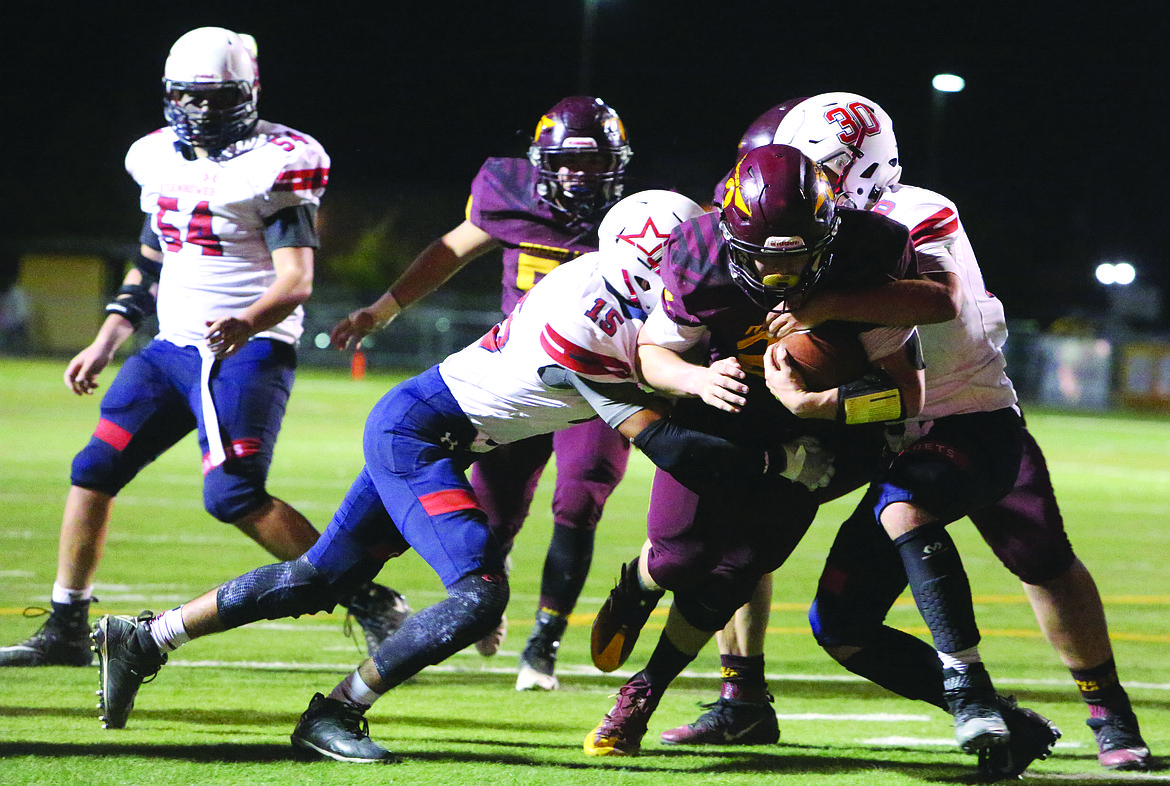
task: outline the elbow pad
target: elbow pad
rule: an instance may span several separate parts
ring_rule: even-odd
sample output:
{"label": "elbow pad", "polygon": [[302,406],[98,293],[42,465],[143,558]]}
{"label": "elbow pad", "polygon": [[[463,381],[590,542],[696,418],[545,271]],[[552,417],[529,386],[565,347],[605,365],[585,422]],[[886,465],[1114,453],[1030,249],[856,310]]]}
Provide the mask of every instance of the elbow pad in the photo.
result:
{"label": "elbow pad", "polygon": [[130,322],[136,331],[144,320],[154,314],[156,310],[156,302],[154,297],[151,293],[149,285],[136,284],[122,286],[113,300],[106,305],[105,312],[109,314],[118,314]]}
{"label": "elbow pad", "polygon": [[690,490],[700,494],[727,484],[745,476],[753,477],[762,476],[767,469],[767,459],[763,451],[755,451],[738,446],[725,439],[677,425],[668,419],[660,419],[652,423],[634,438],[633,444],[657,465]]}
{"label": "elbow pad", "polygon": [[905,418],[905,406],[900,389],[885,372],[875,372],[837,388],[838,396],[837,422],[848,425],[898,421]]}

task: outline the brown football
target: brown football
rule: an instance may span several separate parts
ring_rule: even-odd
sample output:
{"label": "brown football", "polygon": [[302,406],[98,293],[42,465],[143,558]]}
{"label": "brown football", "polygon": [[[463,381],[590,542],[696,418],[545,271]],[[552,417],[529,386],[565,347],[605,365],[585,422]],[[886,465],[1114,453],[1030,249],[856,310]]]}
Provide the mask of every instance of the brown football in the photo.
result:
{"label": "brown football", "polygon": [[857,332],[858,325],[839,322],[828,322],[818,326],[810,331],[791,334],[780,340],[779,344],[789,356],[789,364],[800,373],[808,390],[816,392],[830,389],[853,381],[873,370]]}

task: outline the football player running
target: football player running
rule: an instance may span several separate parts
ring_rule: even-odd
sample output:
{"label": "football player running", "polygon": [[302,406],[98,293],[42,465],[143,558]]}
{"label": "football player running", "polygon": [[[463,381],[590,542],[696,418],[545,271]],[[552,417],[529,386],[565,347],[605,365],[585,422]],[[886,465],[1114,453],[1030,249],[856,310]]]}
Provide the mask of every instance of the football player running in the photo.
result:
{"label": "football player running", "polygon": [[[1042,630],[1070,672],[1090,710],[1089,724],[1097,741],[1099,763],[1108,769],[1141,770],[1151,767],[1152,758],[1127,695],[1118,678],[1101,599],[1092,578],[1069,544],[1042,451],[1025,426],[1022,465],[1011,492],[998,501],[967,514],[1004,565],[1020,578]],[[831,93],[780,105],[800,112],[781,124],[776,136],[825,161],[840,193],[859,206],[885,214],[910,228],[916,248],[958,272],[969,320],[976,308],[995,324],[1002,320],[1002,306],[985,293],[978,265],[954,203],[933,191],[901,184],[896,141],[889,116],[875,103],[854,93]],[[667,732],[675,742],[690,744],[727,743],[728,735],[757,720],[758,713],[745,703],[725,699],[743,692],[766,693],[763,677],[763,647],[771,590],[763,586],[737,625],[730,625],[720,646],[726,680],[721,699],[695,723]],[[944,706],[939,667],[933,664],[924,641],[874,628],[871,644],[855,655],[830,648],[848,668],[905,695]],[[935,385],[945,385],[945,396],[954,397],[958,357],[940,350],[956,336],[938,325],[922,329],[927,365],[927,396]],[[850,308],[827,299],[775,317],[774,333],[807,327]],[[1029,751],[1046,753],[1048,733],[1032,722],[1040,737],[1012,742],[1016,755],[1006,771],[1011,775],[1027,766]],[[899,677],[882,673],[900,664],[907,667]],[[1000,341],[1006,335],[1000,323],[992,333]],[[914,663],[931,665],[931,670],[914,672]],[[876,660],[882,651],[884,666]]]}
{"label": "football player running", "polygon": [[[833,483],[855,488],[859,461],[864,479],[885,420],[914,416],[921,405],[922,370],[917,360],[915,322],[950,319],[954,311],[944,288],[919,280],[906,228],[875,214],[836,210],[829,181],[818,166],[792,147],[769,146],[747,153],[729,177],[724,209],[681,224],[668,241],[662,268],[665,292],[662,308],[651,314],[639,340],[639,357],[646,382],[664,393],[682,396],[671,418],[745,445],[813,435],[836,456]],[[750,494],[729,487],[696,494],[662,472],[656,475],[649,514],[649,539],[640,556],[628,564],[595,621],[591,650],[595,665],[609,672],[623,665],[643,624],[665,589],[674,593],[665,628],[646,666],[620,688],[616,704],[583,742],[586,754],[606,756],[637,755],[650,718],[670,683],[751,595],[760,578],[782,565],[814,518],[819,497],[810,490],[791,483],[757,481]],[[906,308],[913,320],[904,326],[840,325],[861,341],[873,363],[884,371],[873,390],[849,384],[836,391],[851,413],[848,426],[801,420],[784,408],[766,388],[762,374],[769,341],[764,329],[769,312],[785,303],[798,304],[823,289],[889,286],[898,281],[916,294]],[[693,364],[682,355],[706,341],[711,365]],[[891,408],[874,405],[883,399],[899,402]],[[863,429],[871,439],[859,439],[855,429]]]}
{"label": "football player running", "polygon": [[[560,264],[597,248],[597,226],[606,210],[622,196],[625,171],[632,152],[618,113],[597,97],[572,96],[560,101],[540,117],[526,158],[489,157],[473,180],[465,221],[426,248],[378,301],[349,315],[332,330],[333,344],[343,349],[356,346],[362,337],[390,322],[403,309],[423,298],[469,262],[495,249],[503,249],[502,311],[506,314],[533,285]],[[527,516],[542,471],[553,452],[556,456],[556,484],[552,503],[553,533],[544,565],[535,625],[521,656],[516,690],[554,690],[559,685],[554,671],[557,650],[590,569],[595,533],[606,500],[623,476],[628,462],[628,442],[600,419],[552,434],[545,434],[507,445],[481,458],[472,469],[471,483],[492,527],[507,553]],[[506,632],[506,616],[476,646],[486,657],[497,653]],[[666,238],[652,228],[650,240]]]}
{"label": "football player running", "polygon": [[[312,292],[314,249],[319,245],[313,219],[328,179],[330,159],[319,143],[304,133],[259,119],[256,50],[253,39],[219,27],[194,29],[177,40],[166,59],[164,81],[166,126],[136,141],[125,158],[126,168],[141,188],[140,207],[146,215],[136,267],[130,270],[95,340],[67,364],[64,382],[76,395],[91,394],[116,351],[157,308],[159,331],[152,342],[125,362],[102,400],[98,427],[74,462],[62,526],[51,614],[40,630],[27,641],[0,649],[0,666],[89,665],[92,661],[88,615],[95,572],[103,550],[114,498],[140,470],[195,429],[203,458],[205,508],[211,515],[240,529],[279,559],[295,559],[317,540],[318,532],[298,511],[266,491],[266,480],[294,377],[296,344],[302,332],[302,305]],[[395,591],[370,583],[343,601],[363,626],[368,646],[375,646],[410,610]]]}
{"label": "football player running", "polygon": [[397,757],[370,739],[364,713],[380,696],[429,665],[441,662],[494,629],[509,598],[504,552],[465,474],[472,463],[499,446],[601,416],[663,468],[697,490],[767,473],[817,485],[828,470],[828,459],[802,444],[738,447],[723,439],[688,430],[663,417],[668,403],[643,391],[636,380],[636,337],[648,311],[656,306],[663,286],[656,271],[662,244],[644,232],[650,224],[666,230],[703,211],[696,203],[672,192],[652,191],[628,197],[611,210],[601,227],[603,250],[554,269],[519,302],[511,314],[483,338],[424,373],[395,387],[372,409],[363,439],[366,464],[320,540],[300,559],[259,568],[158,617],[103,617],[94,630],[101,652],[105,722],[125,724],[141,682],[161,669],[170,650],[189,640],[256,621],[311,613],[332,607],[334,595],[378,573],[387,560],[412,548],[437,572],[449,597],[414,614],[328,696],[316,694],[291,736],[295,746],[342,762],[390,762]]}

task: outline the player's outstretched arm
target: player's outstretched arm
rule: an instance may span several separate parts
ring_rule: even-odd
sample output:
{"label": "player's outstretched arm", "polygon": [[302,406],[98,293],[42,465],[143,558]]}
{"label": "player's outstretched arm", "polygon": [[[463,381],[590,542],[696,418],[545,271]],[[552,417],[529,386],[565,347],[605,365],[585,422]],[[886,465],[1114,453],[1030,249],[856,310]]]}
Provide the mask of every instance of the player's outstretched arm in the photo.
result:
{"label": "player's outstretched arm", "polygon": [[834,320],[892,326],[910,326],[946,322],[957,317],[961,298],[958,277],[949,273],[936,273],[922,279],[900,280],[878,286],[855,289],[827,289],[818,292],[801,307],[782,313],[775,311],[769,313],[766,324],[768,335],[774,338],[782,338],[793,333],[808,330],[824,322]]}
{"label": "player's outstretched arm", "polygon": [[669,395],[699,397],[707,404],[728,412],[739,412],[746,403],[747,386],[743,381],[747,376],[735,358],[725,358],[704,367],[688,362],[672,350],[649,343],[643,343],[638,346],[639,369],[642,379],[653,388]]}
{"label": "player's outstretched arm", "polygon": [[333,347],[343,350],[355,348],[365,336],[386,326],[405,308],[434,291],[472,260],[497,247],[498,243],[489,235],[469,221],[465,221],[428,246],[415,258],[408,268],[377,301],[348,315],[331,330],[330,339]]}

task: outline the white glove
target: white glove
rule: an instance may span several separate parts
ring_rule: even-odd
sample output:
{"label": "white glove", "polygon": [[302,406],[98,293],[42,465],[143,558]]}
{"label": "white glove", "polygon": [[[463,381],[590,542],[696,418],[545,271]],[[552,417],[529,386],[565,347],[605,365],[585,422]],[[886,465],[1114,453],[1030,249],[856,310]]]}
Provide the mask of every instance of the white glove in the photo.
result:
{"label": "white glove", "polygon": [[817,438],[810,436],[802,436],[782,445],[786,458],[785,469],[779,473],[783,477],[800,484],[812,491],[828,485],[835,471],[833,464],[834,456],[831,451],[823,447]]}

